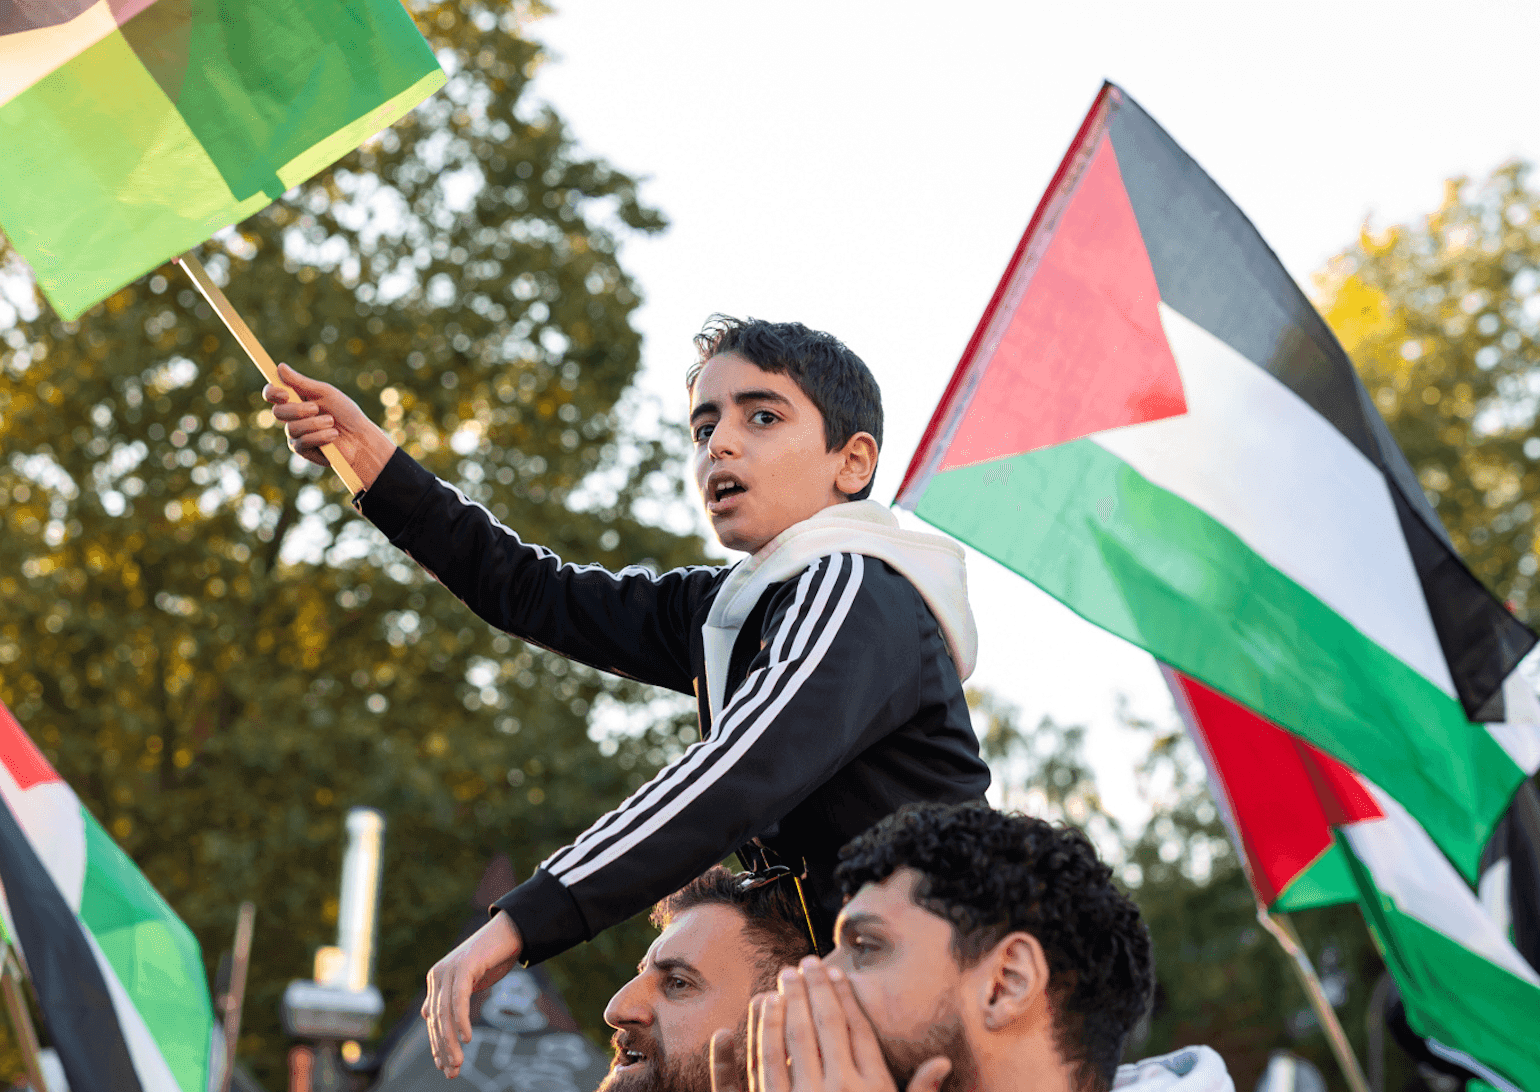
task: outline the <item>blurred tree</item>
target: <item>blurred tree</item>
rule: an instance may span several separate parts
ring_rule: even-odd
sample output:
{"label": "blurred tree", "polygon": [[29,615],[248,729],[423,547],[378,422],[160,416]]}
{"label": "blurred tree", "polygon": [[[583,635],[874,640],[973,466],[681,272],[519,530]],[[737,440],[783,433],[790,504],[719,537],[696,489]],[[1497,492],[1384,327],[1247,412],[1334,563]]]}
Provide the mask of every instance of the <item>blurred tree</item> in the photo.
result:
{"label": "blurred tree", "polygon": [[1317,281],[1321,310],[1357,366],[1371,398],[1389,424],[1462,556],[1478,575],[1532,625],[1540,620],[1540,601],[1535,598],[1540,522],[1534,499],[1540,491],[1540,439],[1534,435],[1535,412],[1540,403],[1540,192],[1530,185],[1530,165],[1517,161],[1504,164],[1479,184],[1461,177],[1447,183],[1441,207],[1419,223],[1373,231],[1366,225],[1357,244],[1336,257]]}
{"label": "blurred tree", "polygon": [[[345,810],[363,803],[388,815],[379,980],[393,1018],[409,1002],[429,964],[451,944],[487,858],[506,850],[524,875],[694,737],[691,708],[495,634],[350,513],[338,485],[291,457],[258,396],[262,379],[174,267],[164,267],[72,323],[62,323],[36,298],[16,257],[0,250],[0,451],[0,696],[77,791],[198,934],[211,968],[230,941],[237,903],[251,897],[259,907],[242,1055],[273,1088],[282,1085],[278,998],[288,979],[310,976],[313,949],[333,941]],[[412,6],[451,76],[447,87],[391,130],[206,248],[206,263],[274,356],[350,390],[413,454],[530,538],[576,560],[667,567],[699,560],[700,543],[639,518],[679,499],[681,432],[637,437],[627,390],[639,365],[635,286],[617,259],[620,239],[665,224],[639,197],[634,179],[578,151],[557,115],[522,98],[542,54],[520,28],[535,6],[444,0]],[[648,930],[634,923],[552,965],[580,1019],[593,1028],[621,967],[641,954]],[[602,739],[601,728],[647,702],[635,729]]]}

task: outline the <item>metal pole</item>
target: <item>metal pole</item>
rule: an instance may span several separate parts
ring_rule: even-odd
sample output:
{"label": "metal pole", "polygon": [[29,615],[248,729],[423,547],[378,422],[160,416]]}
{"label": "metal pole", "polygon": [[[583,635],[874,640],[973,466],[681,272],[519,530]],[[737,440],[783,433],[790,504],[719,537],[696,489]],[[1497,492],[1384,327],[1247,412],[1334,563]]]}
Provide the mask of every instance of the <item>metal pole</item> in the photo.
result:
{"label": "metal pole", "polygon": [[1371,1092],[1385,1092],[1385,1046],[1387,1015],[1393,982],[1389,972],[1384,971],[1372,990],[1365,1015],[1368,1074]]}
{"label": "metal pole", "polygon": [[1290,957],[1320,1024],[1352,1092],[1369,1092],[1369,1086],[1342,1028],[1308,957],[1285,915],[1270,915],[1265,907],[1258,903],[1258,920],[1275,938]]}
{"label": "metal pole", "polygon": [[9,945],[0,945],[3,950],[4,967],[0,974],[0,983],[8,1013],[22,1056],[29,1082],[36,1092],[49,1092],[39,1061],[40,1048],[21,984],[21,972]]}
{"label": "metal pole", "polygon": [[251,901],[244,901],[239,908],[235,937],[233,943],[230,985],[226,994],[224,1023],[225,1041],[225,1065],[220,1092],[229,1092],[234,1070],[246,982],[253,936],[255,907]]}

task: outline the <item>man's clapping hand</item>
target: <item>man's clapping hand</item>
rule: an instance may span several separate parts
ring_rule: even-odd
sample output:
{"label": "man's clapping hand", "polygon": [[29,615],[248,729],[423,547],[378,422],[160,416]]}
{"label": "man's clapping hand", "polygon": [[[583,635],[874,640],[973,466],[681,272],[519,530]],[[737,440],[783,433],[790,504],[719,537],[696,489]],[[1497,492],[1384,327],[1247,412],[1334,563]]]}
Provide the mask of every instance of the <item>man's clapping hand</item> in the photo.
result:
{"label": "man's clapping hand", "polygon": [[[798,967],[781,971],[777,993],[757,995],[750,1003],[746,1059],[740,1059],[729,1030],[716,1031],[711,1043],[712,1092],[897,1092],[872,1026],[859,1004],[847,978],[836,968],[827,968],[811,956]],[[906,1092],[936,1092],[951,1069],[950,1060],[939,1056],[923,1062],[909,1083]]]}

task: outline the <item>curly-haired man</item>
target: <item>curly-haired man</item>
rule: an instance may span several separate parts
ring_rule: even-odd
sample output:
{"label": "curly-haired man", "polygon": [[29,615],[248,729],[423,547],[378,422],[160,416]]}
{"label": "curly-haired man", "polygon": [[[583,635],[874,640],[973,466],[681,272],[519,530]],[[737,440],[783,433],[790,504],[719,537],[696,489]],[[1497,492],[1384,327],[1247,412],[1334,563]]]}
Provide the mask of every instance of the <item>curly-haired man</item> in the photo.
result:
{"label": "curly-haired man", "polygon": [[[779,976],[778,994],[753,999],[749,1032],[751,1092],[879,1092],[896,1088],[1058,1092],[1234,1092],[1221,1058],[1202,1046],[1119,1068],[1126,1039],[1149,1005],[1154,980],[1150,940],[1136,906],[1112,884],[1111,873],[1083,832],[977,804],[906,806],[842,848],[836,879],[848,899],[837,925],[837,949],[821,963],[810,959]],[[713,1052],[725,1064],[735,1057],[725,1032]],[[717,1076],[717,1092],[737,1087],[727,1063]]]}

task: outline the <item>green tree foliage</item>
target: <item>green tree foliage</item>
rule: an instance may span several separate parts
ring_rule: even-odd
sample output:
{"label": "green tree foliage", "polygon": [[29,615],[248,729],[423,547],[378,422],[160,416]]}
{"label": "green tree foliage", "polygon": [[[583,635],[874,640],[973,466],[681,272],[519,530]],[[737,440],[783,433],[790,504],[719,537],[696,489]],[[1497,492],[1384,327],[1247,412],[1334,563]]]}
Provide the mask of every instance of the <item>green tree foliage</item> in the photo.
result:
{"label": "green tree foliage", "polygon": [[1540,440],[1534,436],[1535,411],[1540,404],[1540,193],[1530,183],[1530,165],[1511,161],[1478,183],[1462,178],[1449,181],[1440,207],[1420,222],[1375,232],[1366,227],[1356,245],[1340,254],[1317,281],[1323,313],[1354,361],[1373,400],[1386,419],[1458,549],[1472,569],[1531,625],[1540,620],[1534,580],[1540,565],[1540,515],[1533,500],[1540,491]]}
{"label": "green tree foliage", "polygon": [[[1182,730],[1123,713],[1132,753],[1145,750],[1137,778],[1151,817],[1134,833],[1107,814],[1084,752],[1084,729],[1043,718],[1033,729],[1021,729],[1017,710],[986,691],[969,694],[1002,803],[1055,822],[1070,821],[1088,829],[1139,906],[1151,932],[1157,967],[1157,998],[1150,1021],[1136,1032],[1127,1057],[1147,1056],[1202,1042],[1223,1055],[1239,1090],[1255,1087],[1273,1050],[1289,1049],[1312,1060],[1334,1090],[1347,1088],[1287,958],[1258,923],[1255,898],[1207,789],[1201,761]],[[1338,1015],[1363,1058],[1365,1006],[1383,967],[1355,907],[1316,910],[1293,918],[1321,975],[1345,991]],[[1389,1068],[1386,1088],[1402,1088],[1412,1073],[1404,1058],[1394,1058]]]}
{"label": "green tree foliage", "polygon": [[[210,967],[229,944],[238,902],[250,897],[259,909],[242,1053],[272,1088],[283,1084],[278,999],[287,980],[310,975],[313,950],[334,941],[345,810],[366,803],[388,815],[379,976],[392,1018],[407,1007],[429,964],[452,944],[480,872],[494,852],[508,851],[523,876],[694,737],[678,705],[493,632],[348,511],[340,485],[292,458],[258,395],[262,380],[175,266],[166,266],[69,324],[36,300],[15,257],[0,252],[10,307],[0,303],[0,695],[72,786],[198,934]],[[558,117],[523,100],[541,51],[518,28],[527,8],[443,0],[413,8],[452,76],[447,87],[392,130],[206,248],[205,261],[274,356],[347,389],[415,456],[529,537],[574,560],[667,567],[699,560],[699,543],[637,518],[678,494],[677,439],[635,437],[623,419],[640,349],[631,321],[639,293],[616,256],[624,235],[663,227],[628,176],[578,150]],[[611,933],[552,966],[589,1027],[647,933],[639,924]],[[648,701],[639,730],[597,742],[589,737],[595,705],[621,712]]]}

